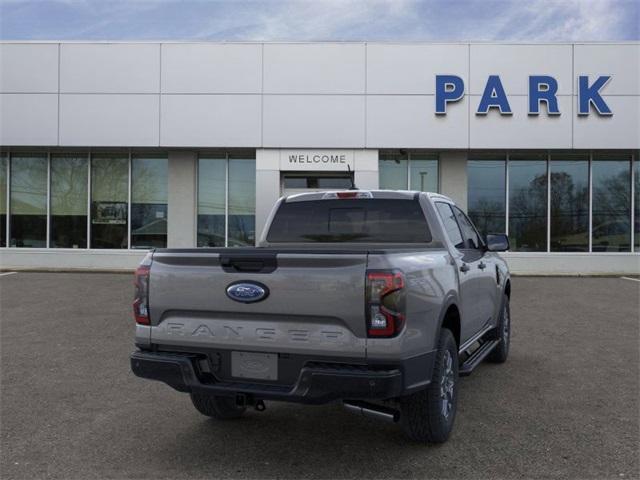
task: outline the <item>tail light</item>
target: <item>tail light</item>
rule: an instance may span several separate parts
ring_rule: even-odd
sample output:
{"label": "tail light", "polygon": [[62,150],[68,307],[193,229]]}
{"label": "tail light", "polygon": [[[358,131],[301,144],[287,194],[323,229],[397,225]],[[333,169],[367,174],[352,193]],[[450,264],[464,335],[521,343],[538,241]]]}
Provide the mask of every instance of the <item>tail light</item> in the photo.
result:
{"label": "tail light", "polygon": [[392,270],[385,270],[375,271],[371,270],[367,272],[366,295],[366,314],[368,324],[367,328],[369,337],[394,337],[404,328],[405,318],[405,283],[404,276],[400,271]]}
{"label": "tail light", "polygon": [[136,270],[134,283],[135,287],[135,292],[133,306],[134,317],[137,324],[144,325],[150,325],[149,308],[149,275],[151,264],[152,254],[148,253]]}

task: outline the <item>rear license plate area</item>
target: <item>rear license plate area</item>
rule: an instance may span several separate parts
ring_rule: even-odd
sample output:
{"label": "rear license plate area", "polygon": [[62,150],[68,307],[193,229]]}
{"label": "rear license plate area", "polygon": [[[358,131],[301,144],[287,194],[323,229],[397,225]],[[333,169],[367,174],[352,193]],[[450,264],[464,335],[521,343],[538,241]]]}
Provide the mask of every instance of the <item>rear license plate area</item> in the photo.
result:
{"label": "rear license plate area", "polygon": [[272,353],[240,352],[235,351],[231,351],[231,373],[232,377],[244,379],[270,380],[274,381],[278,379],[278,354]]}

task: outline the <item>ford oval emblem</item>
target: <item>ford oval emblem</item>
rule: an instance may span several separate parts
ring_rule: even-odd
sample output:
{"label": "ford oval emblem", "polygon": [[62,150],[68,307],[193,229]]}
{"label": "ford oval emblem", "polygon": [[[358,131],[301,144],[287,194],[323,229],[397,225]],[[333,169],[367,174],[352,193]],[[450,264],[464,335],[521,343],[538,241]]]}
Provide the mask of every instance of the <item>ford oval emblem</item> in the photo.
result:
{"label": "ford oval emblem", "polygon": [[227,288],[226,291],[227,296],[231,299],[243,303],[254,303],[265,299],[269,294],[268,288],[264,285],[257,282],[241,281],[230,284]]}

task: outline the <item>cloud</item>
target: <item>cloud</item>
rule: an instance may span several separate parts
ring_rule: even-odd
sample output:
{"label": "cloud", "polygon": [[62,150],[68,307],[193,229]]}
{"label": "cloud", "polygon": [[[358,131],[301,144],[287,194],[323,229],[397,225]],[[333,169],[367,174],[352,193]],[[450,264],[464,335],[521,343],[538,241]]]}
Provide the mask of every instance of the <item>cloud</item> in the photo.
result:
{"label": "cloud", "polygon": [[304,0],[269,0],[129,0],[0,0],[0,37],[4,39],[171,40],[326,41],[358,40],[439,41],[491,40],[502,41],[558,41],[639,40],[640,4],[637,0]]}
{"label": "cloud", "polygon": [[[634,1],[576,0],[539,0],[532,2],[528,2],[522,7],[516,8],[510,7],[503,17],[503,26],[497,34],[498,38],[505,37],[513,40],[542,41],[601,41],[622,39],[621,35],[629,33],[631,38],[638,38],[638,4]],[[626,25],[627,20],[631,21]]]}

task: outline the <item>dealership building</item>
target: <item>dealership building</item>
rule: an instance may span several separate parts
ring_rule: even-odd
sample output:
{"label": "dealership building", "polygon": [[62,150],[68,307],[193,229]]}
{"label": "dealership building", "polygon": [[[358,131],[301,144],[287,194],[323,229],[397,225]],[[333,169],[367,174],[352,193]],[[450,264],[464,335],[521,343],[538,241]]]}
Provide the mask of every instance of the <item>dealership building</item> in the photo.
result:
{"label": "dealership building", "polygon": [[504,254],[514,272],[540,274],[639,274],[640,266],[640,43],[495,44],[491,43],[148,43],[0,42],[0,269],[132,269],[150,247],[253,246],[277,198],[291,193],[349,188],[353,180],[359,189],[406,189],[440,192],[452,198],[468,212],[481,233],[508,232],[512,250]]}

